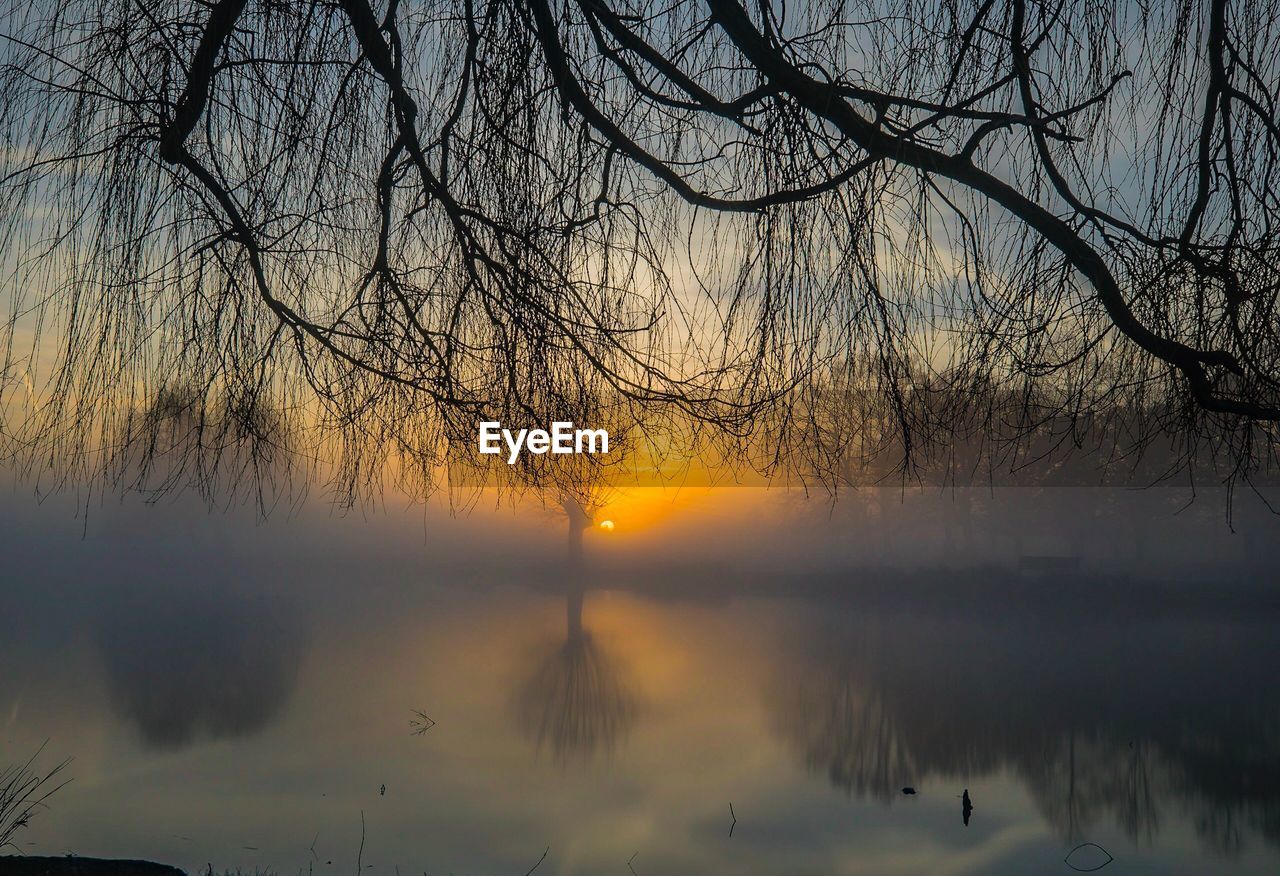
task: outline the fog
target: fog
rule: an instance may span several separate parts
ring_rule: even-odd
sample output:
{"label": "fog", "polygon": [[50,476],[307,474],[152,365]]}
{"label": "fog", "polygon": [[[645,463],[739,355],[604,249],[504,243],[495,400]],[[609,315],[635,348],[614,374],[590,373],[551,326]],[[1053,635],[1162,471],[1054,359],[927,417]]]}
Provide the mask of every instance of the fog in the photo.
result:
{"label": "fog", "polygon": [[[388,499],[366,513],[336,514],[319,498],[263,520],[253,506],[212,512],[193,496],[89,503],[10,490],[1,509],[0,718],[7,761],[47,743],[46,758],[72,757],[71,782],[24,834],[24,852],[144,856],[185,866],[353,867],[365,819],[364,861],[382,871],[526,872],[548,845],[547,872],[585,873],[642,861],[656,872],[830,873],[835,871],[1021,873],[1060,859],[1084,840],[1161,873],[1271,873],[1280,858],[1279,602],[1272,583],[1275,519],[1254,498],[1158,489],[855,490],[836,501],[794,490],[725,489],[615,494],[576,528],[561,508],[483,494],[465,508]],[[972,819],[961,821],[960,793],[972,794]]]}

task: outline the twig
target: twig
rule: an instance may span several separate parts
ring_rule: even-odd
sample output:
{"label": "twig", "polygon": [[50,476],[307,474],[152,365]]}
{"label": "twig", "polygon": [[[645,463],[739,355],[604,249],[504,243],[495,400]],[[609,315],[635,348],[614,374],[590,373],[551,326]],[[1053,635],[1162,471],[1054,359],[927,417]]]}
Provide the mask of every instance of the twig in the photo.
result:
{"label": "twig", "polygon": [[732,822],[729,831],[729,835],[730,839],[733,835],[733,832],[737,822],[736,815],[734,812],[732,801],[729,804],[730,815],[731,813]]}
{"label": "twig", "polygon": [[529,876],[538,868],[548,855],[549,851],[549,845],[544,851],[538,861],[524,876]]}
{"label": "twig", "polygon": [[[1074,848],[1064,857],[1063,862],[1070,868],[1079,872],[1094,872],[1102,869],[1114,861],[1114,858],[1106,849],[1095,843],[1087,842],[1079,845]],[[1071,857],[1077,852],[1088,847],[1096,848],[1106,856],[1106,860],[1092,867],[1080,867],[1070,862]]]}
{"label": "twig", "polygon": [[356,876],[360,876],[363,870],[362,861],[363,850],[365,843],[365,835],[366,829],[364,812],[362,808],[361,813],[361,839],[358,853],[357,870]]}
{"label": "twig", "polygon": [[410,722],[413,729],[413,735],[423,735],[438,723],[428,716],[423,712],[414,710],[415,719]]}

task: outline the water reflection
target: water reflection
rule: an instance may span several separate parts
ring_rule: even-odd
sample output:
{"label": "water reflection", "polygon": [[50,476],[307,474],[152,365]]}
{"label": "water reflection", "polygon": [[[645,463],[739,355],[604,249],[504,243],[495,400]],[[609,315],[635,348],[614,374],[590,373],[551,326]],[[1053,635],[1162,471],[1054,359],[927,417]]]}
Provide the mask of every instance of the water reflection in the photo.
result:
{"label": "water reflection", "polygon": [[777,734],[805,765],[851,795],[891,803],[905,784],[954,795],[970,779],[1007,771],[1026,787],[1043,819],[1063,841],[1075,842],[1100,825],[1111,825],[1139,844],[1151,844],[1171,814],[1189,817],[1202,841],[1217,852],[1238,853],[1251,832],[1280,845],[1280,707],[1273,694],[1280,689],[1280,646],[1270,625],[1193,619],[1095,621],[1066,614],[1053,617],[1003,616],[998,608],[981,620],[870,613],[825,620],[806,632],[802,658],[767,693]]}
{"label": "water reflection", "polygon": [[857,664],[839,669],[823,668],[821,677],[808,677],[798,672],[773,694],[780,733],[799,753],[809,770],[825,773],[832,784],[850,793],[888,803],[898,795],[900,788],[913,782],[916,769],[893,715],[884,703],[880,690],[871,685]]}
{"label": "water reflection", "polygon": [[581,627],[582,592],[568,595],[569,623],[565,641],[546,649],[533,660],[534,669],[519,687],[513,702],[514,717],[521,734],[533,743],[538,752],[548,751],[557,762],[565,763],[574,759],[589,759],[598,754],[610,754],[630,731],[637,715],[638,701],[622,663]]}
{"label": "water reflection", "polygon": [[179,749],[202,739],[213,740],[248,736],[264,729],[277,716],[296,683],[300,646],[298,633],[279,611],[226,585],[217,592],[165,592],[144,600],[135,595],[125,595],[104,612],[97,638],[109,685],[111,702],[117,714],[135,726],[144,744],[155,749]]}
{"label": "water reflection", "polygon": [[[582,528],[589,565],[576,580],[567,572],[563,517],[535,551],[499,556],[490,526],[468,543],[444,520],[427,547],[397,555],[388,536],[357,549],[330,529],[241,527],[167,507],[141,510],[108,538],[41,539],[0,526],[17,573],[0,577],[7,608],[0,616],[0,744],[23,755],[50,738],[50,750],[73,758],[74,781],[26,835],[29,853],[155,858],[196,871],[284,872],[324,871],[524,873],[551,847],[537,874],[636,872],[826,876],[833,873],[1019,875],[1057,871],[1077,839],[1105,847],[1121,869],[1173,876],[1272,876],[1280,859],[1280,607],[1266,584],[1224,573],[1180,587],[989,570],[876,574],[838,567],[681,565],[659,550],[625,576],[610,570],[606,551],[618,541]],[[440,722],[421,736],[406,725],[414,707]],[[729,839],[730,801],[740,822]]]}
{"label": "water reflection", "polygon": [[611,754],[630,731],[638,713],[638,699],[623,663],[585,629],[582,617],[588,574],[583,561],[582,536],[592,519],[577,505],[566,504],[569,530],[568,557],[562,581],[566,606],[565,640],[538,649],[528,662],[533,668],[517,687],[512,706],[515,722],[522,736],[533,743],[537,752],[549,751],[553,759],[560,764]]}

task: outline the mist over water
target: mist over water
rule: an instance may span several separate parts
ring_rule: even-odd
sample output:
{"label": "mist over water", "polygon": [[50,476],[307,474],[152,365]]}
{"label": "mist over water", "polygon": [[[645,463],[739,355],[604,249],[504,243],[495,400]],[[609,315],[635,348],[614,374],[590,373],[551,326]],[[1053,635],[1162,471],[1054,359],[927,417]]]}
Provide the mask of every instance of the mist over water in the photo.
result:
{"label": "mist over water", "polygon": [[[211,514],[193,498],[101,503],[77,518],[73,501],[7,493],[1,512],[0,733],[6,763],[48,744],[43,759],[73,758],[68,784],[20,836],[21,852],[150,858],[183,866],[348,874],[358,863],[376,873],[526,873],[550,847],[538,872],[757,873],[1056,873],[1073,847],[1093,842],[1115,857],[1110,873],[1274,873],[1280,864],[1280,607],[1274,584],[1276,522],[1259,502],[1237,496],[1228,527],[1222,495],[1065,488],[949,491],[859,490],[832,504],[799,492],[744,489],[621,494],[595,515],[617,528],[581,527],[581,562],[572,563],[573,529],[560,509],[482,501],[456,517],[441,505],[339,517],[313,501],[292,515],[257,520],[251,509]],[[967,789],[973,806],[966,825],[960,801]]]}

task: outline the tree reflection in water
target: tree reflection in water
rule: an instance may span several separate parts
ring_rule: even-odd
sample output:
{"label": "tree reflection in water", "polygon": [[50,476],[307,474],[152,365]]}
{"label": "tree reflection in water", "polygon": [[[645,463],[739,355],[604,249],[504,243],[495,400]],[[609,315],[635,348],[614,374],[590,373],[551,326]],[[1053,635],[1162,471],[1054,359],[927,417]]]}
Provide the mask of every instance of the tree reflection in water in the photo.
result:
{"label": "tree reflection in water", "polygon": [[261,731],[275,718],[295,685],[300,654],[300,638],[293,626],[279,613],[226,587],[215,593],[166,593],[119,602],[100,628],[98,638],[114,709],[136,727],[145,745],[159,749],[181,749],[199,740],[243,737]]}
{"label": "tree reflection in water", "polygon": [[568,563],[563,580],[566,603],[566,630],[564,642],[544,649],[532,662],[533,670],[519,686],[513,699],[514,719],[522,735],[533,743],[538,753],[549,751],[556,763],[565,764],[575,759],[590,760],[598,754],[609,755],[631,730],[637,715],[638,700],[622,663],[584,629],[582,617],[586,577],[582,561],[582,534],[592,521],[578,503],[566,503],[569,526]]}
{"label": "tree reflection in water", "polygon": [[889,802],[914,778],[915,767],[899,733],[877,690],[858,677],[856,667],[849,667],[848,673],[797,673],[779,693],[779,726],[782,733],[800,752],[808,768],[816,772],[825,771],[832,784],[858,796]]}
{"label": "tree reflection in water", "polygon": [[534,661],[534,670],[519,687],[514,702],[515,719],[522,735],[533,742],[538,752],[549,751],[554,760],[563,764],[575,759],[589,760],[596,755],[611,753],[633,726],[638,710],[638,700],[626,676],[625,667],[582,627],[583,590],[576,588],[568,593],[568,621],[565,641],[545,651],[542,657]]}
{"label": "tree reflection in water", "polygon": [[776,732],[809,768],[852,795],[889,803],[902,785],[945,785],[949,794],[976,778],[1006,770],[1025,787],[1047,824],[1067,842],[1077,842],[1100,823],[1110,823],[1138,843],[1151,843],[1169,816],[1186,816],[1205,844],[1227,855],[1245,848],[1250,833],[1280,845],[1280,642],[1271,625],[1202,618],[1105,621],[1022,617],[1005,624],[997,615],[948,620],[872,613],[820,623],[821,635],[807,629],[801,661],[781,672],[767,693]]}

